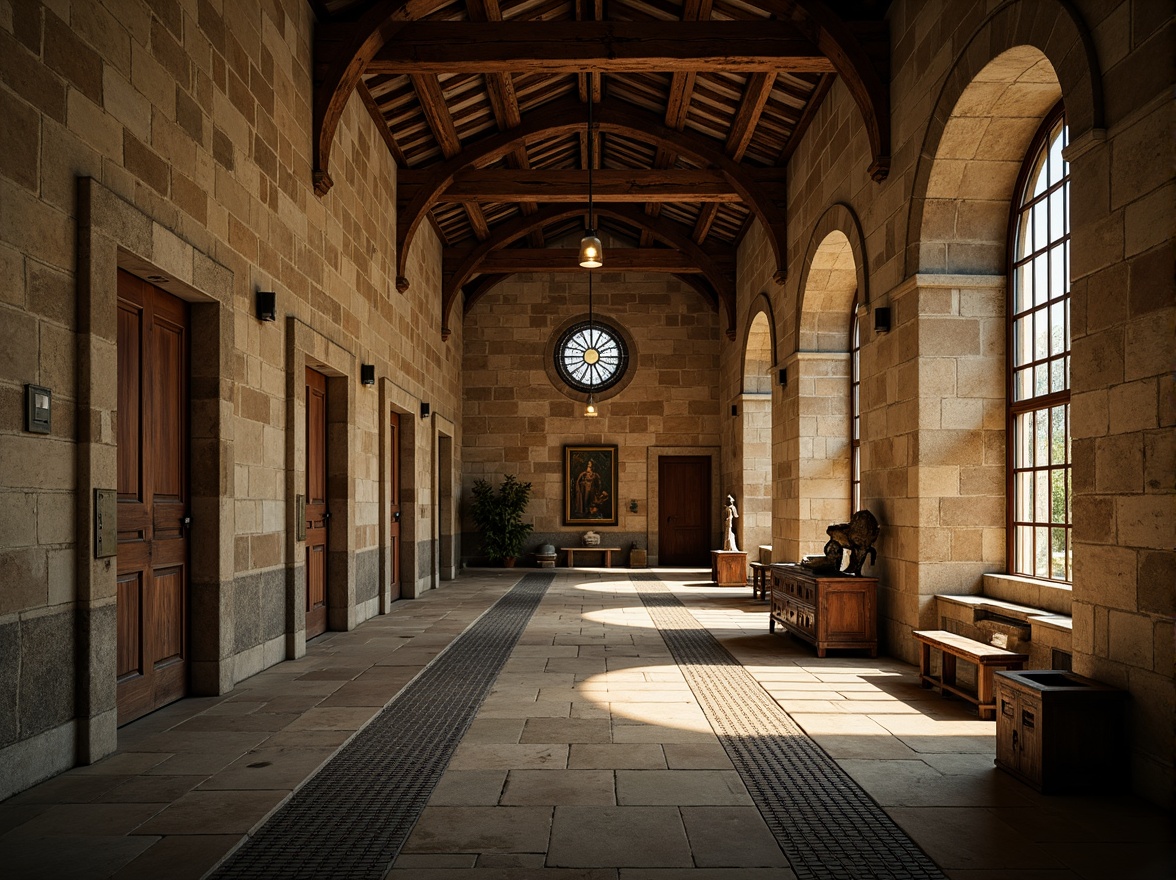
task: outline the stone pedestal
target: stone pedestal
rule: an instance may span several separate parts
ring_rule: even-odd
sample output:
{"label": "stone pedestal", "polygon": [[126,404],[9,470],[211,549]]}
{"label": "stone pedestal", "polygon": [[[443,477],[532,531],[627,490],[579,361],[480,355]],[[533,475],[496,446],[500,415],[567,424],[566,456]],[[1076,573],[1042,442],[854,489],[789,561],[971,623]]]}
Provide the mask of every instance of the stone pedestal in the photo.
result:
{"label": "stone pedestal", "polygon": [[748,582],[747,554],[743,551],[733,551],[715,550],[711,552],[712,558],[712,581],[719,587],[732,586],[746,587]]}

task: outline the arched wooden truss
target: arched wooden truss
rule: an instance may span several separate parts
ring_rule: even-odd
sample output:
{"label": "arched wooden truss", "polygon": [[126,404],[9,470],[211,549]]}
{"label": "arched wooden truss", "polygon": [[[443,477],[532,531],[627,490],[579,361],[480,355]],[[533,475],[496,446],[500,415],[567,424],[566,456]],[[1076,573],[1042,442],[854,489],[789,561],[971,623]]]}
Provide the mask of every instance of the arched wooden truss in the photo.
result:
{"label": "arched wooden truss", "polygon": [[[756,0],[742,13],[711,18],[711,0],[681,0],[680,20],[652,20],[646,12],[625,9],[630,0],[614,0],[606,22],[600,0],[554,0],[541,21],[503,12],[495,0],[325,0],[327,19],[316,27],[314,53],[314,184],[319,196],[330,191],[330,149],[347,101],[358,90],[399,164],[397,228],[397,287],[405,291],[409,248],[422,220],[430,219],[447,245],[443,324],[458,294],[484,265],[485,275],[508,274],[496,268],[527,264],[521,253],[489,257],[525,234],[542,247],[545,224],[576,215],[573,206],[584,201],[583,180],[565,162],[532,168],[526,152],[572,136],[586,144],[586,102],[597,103],[594,138],[615,137],[624,156],[598,158],[597,212],[640,232],[640,247],[627,256],[629,266],[655,265],[676,273],[729,310],[734,308],[731,274],[719,258],[719,243],[731,254],[751,218],[760,221],[773,251],[779,281],[785,275],[786,239],[783,169],[835,75],[841,77],[860,109],[873,158],[869,174],[880,181],[889,169],[888,36],[884,20],[843,21],[819,0]],[[458,116],[448,108],[444,82],[479,73],[494,121],[470,126],[466,108]],[[415,127],[433,132],[429,155],[399,150],[394,112],[380,106],[393,107],[420,100]],[[690,113],[692,94],[704,83],[741,92],[716,124],[713,96],[701,121]],[[577,95],[562,86],[540,101],[515,93],[512,77],[578,80]],[[645,77],[643,97],[624,96],[633,79]],[[619,85],[620,100],[601,84],[606,75]],[[677,251],[676,258],[649,247],[656,240]],[[395,100],[397,82],[408,84],[409,94]],[[670,78],[662,99],[648,97],[665,83]],[[457,243],[471,235],[478,243],[456,248]]]}
{"label": "arched wooden truss", "polygon": [[[681,254],[684,259],[679,277],[698,273],[705,280],[693,279],[687,282],[702,294],[712,308],[724,307],[728,323],[728,334],[734,334],[735,305],[734,265],[729,258],[709,253],[691,240],[686,228],[678,229],[669,221],[650,217],[631,207],[605,204],[595,209],[598,215],[611,217],[650,234],[674,250],[660,249],[667,255]],[[449,316],[459,294],[467,288],[467,283],[491,253],[509,256],[513,249],[507,247],[535,230],[562,219],[582,215],[583,207],[551,206],[529,216],[522,216],[498,229],[493,236],[446,260],[443,273],[442,338],[449,336]],[[633,271],[659,271],[676,268],[668,263],[663,266],[632,264],[623,267]],[[570,255],[562,262],[568,269],[580,271]],[[480,297],[488,289],[474,288]],[[529,271],[515,264],[515,271]],[[473,305],[467,292],[467,306]],[[487,274],[506,275],[502,271]]]}

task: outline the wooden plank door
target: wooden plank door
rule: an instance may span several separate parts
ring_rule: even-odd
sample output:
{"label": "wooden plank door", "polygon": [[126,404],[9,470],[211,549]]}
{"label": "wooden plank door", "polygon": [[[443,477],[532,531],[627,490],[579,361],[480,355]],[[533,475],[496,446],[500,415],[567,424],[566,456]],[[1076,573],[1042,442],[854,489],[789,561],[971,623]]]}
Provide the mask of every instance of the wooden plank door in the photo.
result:
{"label": "wooden plank door", "polygon": [[306,638],[311,639],[327,630],[327,538],[329,514],[327,502],[327,381],[323,374],[307,367],[306,372],[306,493],[305,516],[306,538]]}
{"label": "wooden plank door", "polygon": [[122,270],[118,272],[117,403],[117,444],[118,536],[116,613],[117,621],[117,694],[118,724],[124,724],[186,695],[188,684],[188,524],[189,504],[188,469],[188,304]]}
{"label": "wooden plank door", "polygon": [[389,488],[390,506],[389,546],[390,554],[390,597],[393,602],[401,597],[400,568],[400,532],[401,528],[400,475],[400,433],[399,414],[393,413],[390,417],[390,484]]}
{"label": "wooden plank door", "polygon": [[711,507],[711,460],[709,456],[660,456],[659,461],[659,483],[658,564],[668,566],[710,566]]}

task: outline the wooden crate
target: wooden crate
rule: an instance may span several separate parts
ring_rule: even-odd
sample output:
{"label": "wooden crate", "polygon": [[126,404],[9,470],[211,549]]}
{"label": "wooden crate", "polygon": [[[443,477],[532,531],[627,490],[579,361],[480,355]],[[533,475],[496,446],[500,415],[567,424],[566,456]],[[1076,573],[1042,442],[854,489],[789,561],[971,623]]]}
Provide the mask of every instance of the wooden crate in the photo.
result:
{"label": "wooden crate", "polygon": [[1050,670],[1000,671],[994,676],[996,710],[996,765],[1042,792],[1049,793],[1116,790],[1127,781],[1127,765],[1123,734],[1124,691],[1068,672]]}

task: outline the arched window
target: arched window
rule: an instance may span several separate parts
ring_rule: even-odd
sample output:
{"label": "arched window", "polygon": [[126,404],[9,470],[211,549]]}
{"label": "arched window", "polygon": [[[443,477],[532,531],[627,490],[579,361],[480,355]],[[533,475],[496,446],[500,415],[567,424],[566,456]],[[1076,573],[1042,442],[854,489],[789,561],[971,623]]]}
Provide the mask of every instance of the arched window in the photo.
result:
{"label": "arched window", "polygon": [[1009,563],[1011,573],[1068,582],[1072,572],[1070,414],[1070,387],[1069,170],[1062,154],[1068,133],[1060,104],[1046,119],[1030,150],[1018,184],[1012,220],[1009,326]]}
{"label": "arched window", "polygon": [[858,316],[858,302],[855,296],[851,314],[850,337],[850,433],[851,513],[861,509],[860,429],[860,324]]}

